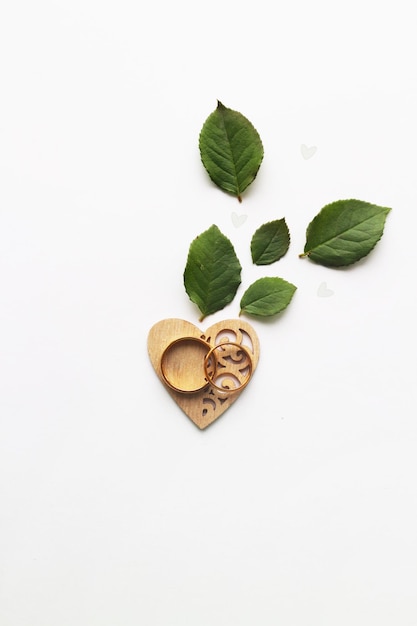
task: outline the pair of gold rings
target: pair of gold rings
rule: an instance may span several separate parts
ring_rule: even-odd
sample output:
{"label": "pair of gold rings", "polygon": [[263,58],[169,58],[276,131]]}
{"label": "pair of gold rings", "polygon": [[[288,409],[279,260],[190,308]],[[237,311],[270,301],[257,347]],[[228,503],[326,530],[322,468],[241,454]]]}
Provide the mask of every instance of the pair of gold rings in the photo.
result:
{"label": "pair of gold rings", "polygon": [[253,367],[252,360],[249,350],[243,345],[225,340],[213,346],[202,338],[189,336],[176,339],[167,346],[161,355],[161,374],[168,387],[177,392],[187,394],[198,393],[211,387],[218,392],[225,394],[240,391],[247,385],[252,375]]}

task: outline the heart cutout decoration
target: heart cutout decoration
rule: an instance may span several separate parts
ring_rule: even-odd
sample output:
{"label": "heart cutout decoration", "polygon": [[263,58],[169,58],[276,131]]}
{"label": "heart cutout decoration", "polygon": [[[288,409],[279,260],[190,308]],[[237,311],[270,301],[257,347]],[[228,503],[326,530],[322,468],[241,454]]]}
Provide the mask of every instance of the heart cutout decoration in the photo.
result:
{"label": "heart cutout decoration", "polygon": [[[150,330],[147,343],[150,360],[155,371],[165,388],[177,404],[199,429],[204,429],[221,416],[238,398],[256,369],[259,359],[259,341],[255,331],[247,321],[236,319],[221,321],[203,331],[188,321],[174,318],[158,321]],[[226,368],[231,364],[238,363],[236,354],[248,363],[244,383],[232,390],[208,383],[206,377],[203,387],[192,392],[179,390],[180,384],[171,385],[165,368],[171,367],[168,373],[176,380],[194,381],[203,366],[204,359],[208,352],[224,351],[224,347],[232,347],[235,352],[224,361]],[[187,379],[177,377],[186,375]],[[166,355],[172,356],[169,360]]]}
{"label": "heart cutout decoration", "polygon": [[232,221],[235,227],[239,227],[246,221],[247,217],[247,215],[241,214],[243,215],[239,215],[235,212],[233,212],[231,218],[232,216]]}
{"label": "heart cutout decoration", "polygon": [[302,155],[305,160],[309,159],[314,156],[317,150],[317,146],[306,146],[304,143],[301,147],[301,149]]}

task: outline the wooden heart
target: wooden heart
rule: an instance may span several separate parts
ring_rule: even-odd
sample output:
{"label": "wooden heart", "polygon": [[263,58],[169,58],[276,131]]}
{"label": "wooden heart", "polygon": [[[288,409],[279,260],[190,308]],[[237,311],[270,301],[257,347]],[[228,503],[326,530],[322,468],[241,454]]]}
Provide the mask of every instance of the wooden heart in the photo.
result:
{"label": "wooden heart", "polygon": [[[244,353],[250,358],[250,376],[255,371],[259,358],[259,340],[253,328],[245,320],[236,319],[221,321],[211,326],[204,332],[188,321],[174,318],[158,321],[151,329],[148,336],[148,351],[151,362],[156,373],[166,389],[178,405],[185,413],[200,429],[204,429],[224,413],[238,399],[246,385],[229,392],[225,390],[221,390],[210,384],[205,384],[203,388],[192,392],[183,392],[173,389],[167,380],[166,372],[162,365],[162,359],[166,364],[166,355],[175,345],[176,353],[176,360],[180,361],[181,371],[188,368],[190,380],[199,375],[198,371],[204,360],[204,355],[208,349],[220,350],[224,346],[232,345],[241,346]],[[203,354],[200,353],[203,345]]]}

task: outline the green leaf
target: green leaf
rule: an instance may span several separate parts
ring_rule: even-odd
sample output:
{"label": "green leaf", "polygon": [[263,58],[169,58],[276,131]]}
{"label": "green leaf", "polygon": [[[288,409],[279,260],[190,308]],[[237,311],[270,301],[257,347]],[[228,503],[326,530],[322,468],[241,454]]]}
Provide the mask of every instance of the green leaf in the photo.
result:
{"label": "green leaf", "polygon": [[222,309],[232,301],[241,282],[241,266],[231,242],[219,229],[216,225],[212,225],[209,229],[196,237],[190,246],[186,266],[184,272],[184,286],[190,300],[198,306],[202,314],[200,322],[208,315],[212,314]]}
{"label": "green leaf", "polygon": [[246,313],[251,315],[264,317],[274,315],[284,310],[290,302],[297,288],[292,284],[279,277],[265,277],[257,280],[249,287],[243,295],[240,303],[241,313]]}
{"label": "green leaf", "polygon": [[348,266],[356,262],[370,253],[382,236],[386,218],[391,209],[379,206],[355,199],[337,201],[325,206],[321,210],[311,222],[307,228],[304,252],[300,257],[308,256],[311,260],[319,264],[330,267]]}
{"label": "green leaf", "polygon": [[217,107],[205,121],[199,136],[199,147],[202,162],[213,182],[224,191],[233,194],[241,201],[241,195],[256,177],[262,161],[264,152],[262,142],[257,131],[249,120],[240,113],[225,107],[219,100]]}
{"label": "green leaf", "polygon": [[253,263],[257,265],[268,265],[277,261],[285,255],[288,250],[290,242],[290,237],[288,228],[285,219],[270,221],[258,228],[254,234],[251,241],[251,254]]}

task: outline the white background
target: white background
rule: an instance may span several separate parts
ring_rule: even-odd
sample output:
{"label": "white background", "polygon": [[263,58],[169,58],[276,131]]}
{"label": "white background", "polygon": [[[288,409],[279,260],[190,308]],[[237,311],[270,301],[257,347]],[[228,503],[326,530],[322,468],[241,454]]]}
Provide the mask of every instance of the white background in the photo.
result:
{"label": "white background", "polygon": [[[417,626],[417,426],[416,365],[417,88],[414,2],[409,1],[293,2],[171,2],[20,0],[1,3],[0,29],[0,625],[9,626]],[[261,357],[255,376],[238,401],[208,429],[201,432],[174,403],[151,368],[146,345],[149,328],[159,320],[177,316],[198,325],[199,312],[185,294],[182,276],[191,239],[215,223],[232,242],[243,267],[241,286],[235,302],[203,322],[207,325],[239,314],[239,298],[252,281],[264,275],[281,276],[299,287],[287,311],[271,321],[250,320],[261,341]],[[357,198],[392,208],[381,241],[368,258],[347,270],[329,270],[297,256],[303,251],[306,226],[323,205],[340,198]],[[218,101],[250,118],[262,137],[266,154],[258,176],[241,203],[212,186],[199,159],[198,133]],[[249,250],[251,235],[262,223],[285,216],[292,236],[289,253],[277,264],[263,268],[252,266]],[[300,149],[303,144],[316,152],[307,159]]]}

